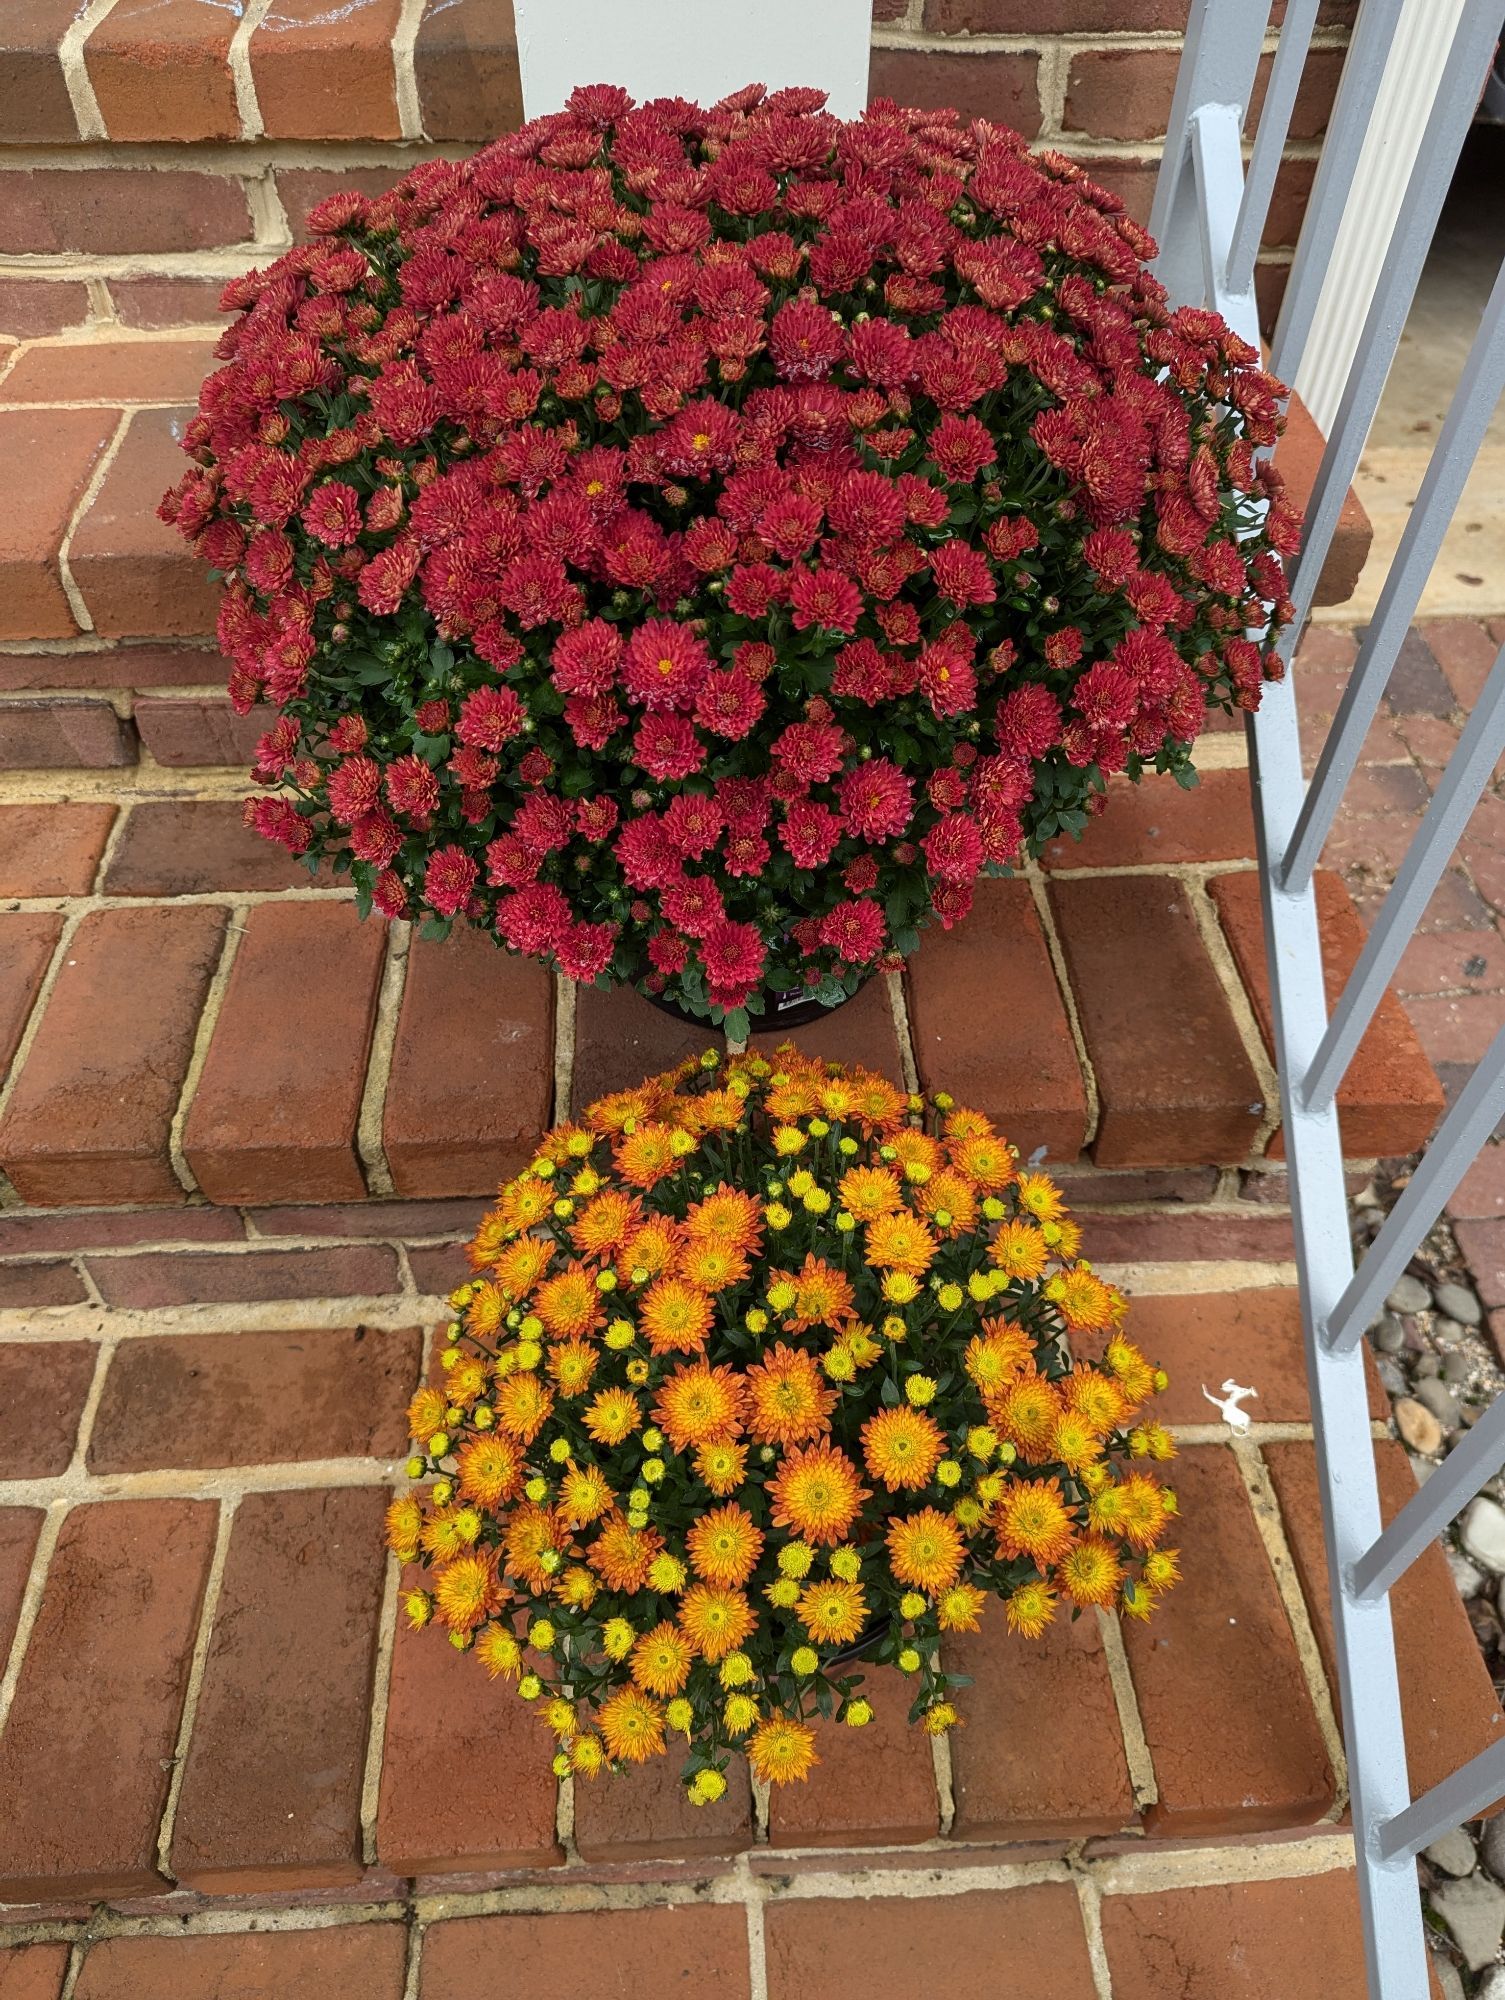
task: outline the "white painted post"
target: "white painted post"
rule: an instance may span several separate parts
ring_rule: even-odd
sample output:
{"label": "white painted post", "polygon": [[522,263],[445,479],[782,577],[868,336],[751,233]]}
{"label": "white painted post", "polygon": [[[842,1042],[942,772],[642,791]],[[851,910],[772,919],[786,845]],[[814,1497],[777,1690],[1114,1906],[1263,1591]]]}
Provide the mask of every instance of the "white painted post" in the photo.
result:
{"label": "white painted post", "polygon": [[525,113],[529,118],[559,110],[575,86],[606,81],[624,87],[637,99],[676,95],[707,105],[755,81],[776,88],[807,85],[827,91],[831,110],[845,119],[859,115],[867,101],[871,0],[539,0],[515,0],[516,33]]}
{"label": "white painted post", "polygon": [[1404,0],[1361,152],[1354,185],[1363,195],[1347,205],[1294,385],[1318,426],[1326,433],[1332,427],[1406,187],[1466,0]]}

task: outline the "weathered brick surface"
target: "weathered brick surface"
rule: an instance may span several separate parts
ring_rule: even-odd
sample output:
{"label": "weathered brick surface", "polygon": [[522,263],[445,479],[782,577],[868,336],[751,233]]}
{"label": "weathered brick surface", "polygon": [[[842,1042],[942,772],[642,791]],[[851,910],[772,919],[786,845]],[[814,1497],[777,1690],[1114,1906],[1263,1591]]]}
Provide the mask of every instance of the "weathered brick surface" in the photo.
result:
{"label": "weathered brick surface", "polygon": [[138,760],[135,732],[106,699],[15,698],[0,704],[0,770],[101,769],[132,765]]}
{"label": "weathered brick surface", "polygon": [[1198,1446],[1177,1460],[1174,1481],[1182,1515],[1174,1530],[1185,1570],[1194,1577],[1217,1578],[1216,1590],[1173,1590],[1146,1624],[1126,1623],[1125,1646],[1159,1790],[1158,1802],[1146,1812],[1146,1827],[1156,1834],[1229,1834],[1314,1824],[1333,1802],[1334,1780],[1296,1647],[1237,1464],[1230,1451]]}
{"label": "weathered brick surface", "polygon": [[75,2000],[164,2000],[248,2000],[334,2000],[334,1996],[360,1996],[360,2000],[401,2000],[407,1956],[407,1932],[402,1924],[379,1922],[338,1927],[275,1931],[244,1931],[224,1935],[115,1937],[90,1945],[74,1989]]}
{"label": "weathered brick surface", "polygon": [[1074,55],[1069,69],[1063,123],[1066,130],[1114,140],[1141,140],[1159,138],[1165,131],[1180,53],[1176,48],[1145,49],[1113,48],[1087,50]]}
{"label": "weathered brick surface", "polygon": [[[88,1450],[89,1470],[98,1473],[145,1471],[162,1467],[199,1468],[294,1460],[396,1455],[407,1448],[406,1405],[419,1376],[421,1341],[418,1331],[359,1328],[152,1337],[121,1342],[107,1374]],[[0,1346],[0,1380],[10,1351]]]}
{"label": "weathered brick surface", "polygon": [[14,1636],[33,1556],[44,1516],[41,1509],[8,1507],[0,1509],[0,1654],[7,1656]]}
{"label": "weathered brick surface", "polygon": [[0,2000],[59,2000],[68,1967],[70,1948],[66,1943],[37,1943],[13,1946],[0,1961]]}
{"label": "weathered brick surface", "polygon": [[227,139],[239,135],[239,117],[227,56],[237,17],[211,0],[121,0],[91,33],[85,47],[85,65],[111,140],[154,141],[169,136],[178,141]]}
{"label": "weathered brick surface", "polygon": [[70,1461],[82,1409],[94,1371],[96,1350],[92,1342],[77,1341],[33,1343],[14,1341],[0,1343],[0,1462],[7,1478],[50,1477],[64,1472]]}
{"label": "weathered brick surface", "polygon": [[19,1043],[62,930],[62,917],[46,913],[11,912],[0,914],[0,1075],[7,1069]]}
{"label": "weathered brick surface", "polygon": [[1042,864],[1051,869],[1095,868],[1252,858],[1254,838],[1248,772],[1235,769],[1206,771],[1195,786],[1188,790],[1151,773],[1137,784],[1118,778],[1108,786],[1106,811],[1089,822],[1079,841],[1062,834],[1047,843]]}
{"label": "weathered brick surface", "polygon": [[[1415,1150],[1428,1138],[1443,1108],[1443,1094],[1401,1001],[1387,990],[1337,1092],[1344,1154],[1353,1158],[1399,1155]],[[1269,1049],[1272,1033],[1268,975],[1257,876],[1239,874],[1214,877],[1211,886],[1221,923]],[[1328,1006],[1335,1004],[1364,945],[1364,926],[1340,877],[1320,869],[1315,884]]]}
{"label": "weathered brick surface", "polygon": [[1117,1710],[1098,1623],[1090,1611],[1074,1622],[1061,1615],[1040,1639],[1031,1641],[1007,1631],[1000,1605],[988,1605],[979,1633],[951,1635],[943,1651],[947,1667],[972,1678],[963,1696],[966,1727],[952,1734],[951,1749],[956,1836],[968,1840],[1071,1840],[1116,1832],[1134,1823],[1135,1810]]}
{"label": "weathered brick surface", "polygon": [[359,1822],[360,1793],[384,1560],[380,1536],[385,1493],[372,1489],[248,1495],[237,1508],[174,1829],[172,1862],[179,1880],[210,1893],[327,1886],[356,1879],[360,1871]]}
{"label": "weathered brick surface", "polygon": [[973,913],[952,931],[930,930],[906,969],[907,993],[915,1060],[926,1091],[946,1090],[993,1118],[1026,1155],[1043,1144],[1053,1158],[1073,1159],[1080,1151],[1086,1128],[1086,1099],[1071,1029],[1028,884],[1021,881],[980,882]]}
{"label": "weathered brick surface", "polygon": [[189,1500],[109,1502],[79,1507],[64,1521],[0,1747],[0,1794],[8,1803],[0,1827],[0,1899],[19,1902],[126,1893],[162,1886],[155,1864],[155,1844],[215,1531],[216,1506]]}
{"label": "weathered brick surface", "polygon": [[250,39],[250,64],[265,131],[272,138],[323,139],[394,139],[400,135],[392,44],[400,12],[400,0],[365,0],[356,8],[331,11],[325,0],[273,0],[273,5]]}
{"label": "weathered brick surface", "polygon": [[749,2000],[746,1916],[741,1908],[697,1905],[533,1915],[503,1915],[440,1921],[426,1932],[419,1991],[420,2000],[494,2000],[500,1966],[519,1993],[566,1996],[675,1992],[716,1994],[719,2000]]}
{"label": "weathered brick surface", "polygon": [[129,642],[122,645],[97,645],[89,649],[65,653],[0,653],[0,692],[49,689],[146,688],[223,683],[227,669],[217,653],[193,647]]}
{"label": "weathered brick surface", "polygon": [[183,1192],[168,1158],[169,1130],[190,1059],[199,1010],[221,948],[224,912],[200,907],[91,911],[72,938],[0,1130],[0,1162],[25,1200],[38,1204],[182,1201]]}
{"label": "weathered brick surface", "polygon": [[871,1069],[903,1084],[902,1057],[886,981],[877,976],[869,980],[846,1004],[803,1026],[782,1029],[775,1027],[751,1036],[750,1047],[770,1059],[785,1041],[793,1042],[804,1054],[823,1061],[839,1061]]}
{"label": "weathered brick surface", "polygon": [[64,411],[0,410],[0,464],[27,467],[26,506],[7,508],[0,517],[0,639],[53,639],[72,637],[78,628],[61,580],[59,551],[73,513],[119,421],[114,411],[81,409]]}
{"label": "weathered brick surface", "polygon": [[99,633],[110,638],[133,636],[196,636],[214,630],[219,588],[175,528],[159,520],[155,511],[164,491],[182,476],[186,463],[178,444],[192,410],[143,408],[135,413],[107,474],[74,533],[70,554],[73,575]]}
{"label": "weathered brick surface", "polygon": [[869,99],[892,98],[902,105],[930,109],[954,108],[965,118],[986,117],[1009,125],[1030,139],[1040,131],[1039,56],[1034,52],[1000,52],[966,56],[893,48],[875,48],[869,68]]}
{"label": "weathered brick surface", "polygon": [[[1132,1337],[1170,1377],[1169,1388],[1156,1398],[1155,1415],[1168,1425],[1217,1421],[1217,1413],[1202,1394],[1203,1386],[1216,1390],[1227,1376],[1255,1385],[1259,1394],[1246,1406],[1257,1423],[1311,1421],[1298,1293],[1292,1287],[1253,1287],[1237,1293],[1144,1296],[1135,1300],[1130,1313]],[[1379,1421],[1389,1417],[1389,1402],[1377,1376],[1370,1372],[1370,1412]]]}
{"label": "weathered brick surface", "polygon": [[[19,340],[43,337],[83,323],[89,318],[89,295],[87,287],[79,282],[29,278],[10,277],[0,280],[0,332]],[[4,61],[4,52],[0,50],[0,64]]]}
{"label": "weathered brick surface", "polygon": [[[805,1783],[771,1789],[768,1835],[772,1844],[792,1846],[896,1845],[933,1839],[938,1830],[939,1813],[931,1740],[907,1719],[913,1692],[911,1683],[893,1667],[863,1664],[863,1693],[873,1702],[874,1720],[859,1730],[833,1720],[816,1724],[818,1764]],[[882,1784],[874,1784],[874,1772],[882,1771]]]}
{"label": "weathered brick surface", "polygon": [[[1185,889],[1166,877],[1055,878],[1049,892],[1100,1097],[1101,1115],[1092,1155],[1098,1164],[1115,1166],[1215,1162],[1244,1156],[1262,1115],[1260,1088],[1222,987],[1205,951]],[[1145,994],[1165,995],[1165,1006],[1148,1015]]]}
{"label": "weathered brick surface", "polygon": [[59,1262],[34,1262],[0,1265],[0,1307],[51,1307],[82,1303],[88,1295],[79,1275],[69,1263]]}
{"label": "weathered brick surface", "polygon": [[1320,1993],[1324,2000],[1364,2000],[1367,1994],[1354,1874],[1346,1868],[1324,1875],[1206,1885],[1198,1888],[1105,1897],[1101,1907],[1101,1921],[1115,2000],[1167,2000],[1170,1995],[1217,1994],[1219,2000],[1294,2000],[1299,1993]]}
{"label": "weathered brick surface", "polygon": [[133,719],[142,744],[158,764],[172,768],[225,766],[238,767],[250,764],[267,719],[262,712],[239,717],[228,699],[217,697],[142,696],[133,705]]}
{"label": "weathered brick surface", "polygon": [[[536,1716],[509,1683],[491,1680],[474,1658],[458,1653],[438,1630],[414,1631],[400,1617],[394,1645],[383,1753],[376,1851],[381,1864],[399,1875],[549,1866],[564,1859],[555,1836],[556,1786],[550,1767],[550,1744]],[[445,1772],[442,1810],[436,1810],[435,1772]],[[416,1567],[404,1581],[419,1586],[426,1578]]]}
{"label": "weathered brick surface", "polygon": [[57,897],[86,894],[92,887],[100,856],[117,811],[111,803],[48,803],[41,805],[18,804],[0,805],[0,897]]}
{"label": "weathered brick surface", "polygon": [[119,317],[126,326],[143,330],[158,330],[219,323],[219,300],[224,288],[220,278],[199,278],[113,277],[109,282],[109,291]]}
{"label": "weathered brick surface", "polygon": [[728,1792],[719,1802],[703,1808],[688,1804],[678,1774],[679,1760],[671,1748],[670,1754],[624,1772],[617,1778],[575,1787],[575,1843],[586,1861],[622,1861],[733,1854],[751,1847],[754,1839],[751,1791],[745,1761],[734,1760],[727,1772]]}
{"label": "weathered brick surface", "polygon": [[139,1246],[160,1243],[169,1232],[173,1243],[242,1241],[245,1230],[237,1213],[196,1206],[176,1212],[167,1220],[156,1209],[47,1211],[11,1208],[0,1214],[0,1257],[47,1251]]}
{"label": "weathered brick surface", "polygon": [[[196,397],[205,374],[216,365],[210,342],[176,340],[153,342],[100,340],[81,348],[77,344],[37,345],[22,355],[0,384],[0,403],[16,404],[82,401],[109,403],[173,403]],[[199,5],[201,0],[170,0],[172,5]]]}
{"label": "weathered brick surface", "polygon": [[309,875],[291,856],[244,825],[238,800],[149,800],[133,807],[113,853],[103,886],[108,895],[169,896],[230,890],[270,891],[309,884]]}
{"label": "weathered brick surface", "polygon": [[[1353,594],[1372,542],[1372,529],[1362,504],[1351,487],[1344,501],[1314,595],[1314,603],[1320,607],[1345,603]],[[1294,505],[1304,509],[1313,489],[1326,441],[1298,396],[1290,399],[1286,429],[1274,454]]]}
{"label": "weathered brick surface", "polygon": [[1288,1263],[1293,1255],[1290,1221],[1286,1211],[1209,1209],[1198,1211],[1094,1211],[1083,1207],[1076,1212],[1092,1257],[1102,1263],[1173,1262],[1191,1260],[1217,1261],[1225,1258]]}
{"label": "weathered brick surface", "polygon": [[306,1249],[255,1249],[228,1255],[205,1252],[151,1252],[119,1257],[97,1257],[86,1260],[94,1283],[108,1305],[141,1310],[200,1303],[381,1296],[399,1290],[399,1270],[395,1251],[382,1244],[358,1244]]}
{"label": "weathered brick surface", "polygon": [[189,170],[135,168],[117,165],[106,168],[60,169],[44,167],[6,172],[0,204],[0,254],[77,252],[92,253],[163,252],[249,242],[252,234],[249,210],[241,184],[233,178]]}
{"label": "weathered brick surface", "polygon": [[[1505,1727],[1498,1700],[1440,1546],[1433,1546],[1403,1575],[1390,1595],[1412,1793],[1418,1796],[1498,1738]],[[1266,1445],[1264,1453],[1336,1706],[1338,1698],[1329,1609],[1329,1586],[1312,1445],[1293,1443]],[[1380,1441],[1375,1450],[1382,1519],[1391,1520],[1416,1490],[1415,1476],[1400,1444]]]}
{"label": "weathered brick surface", "polygon": [[307,236],[307,217],[311,210],[330,195],[348,188],[372,196],[386,192],[404,177],[402,168],[393,167],[309,168],[291,167],[280,169],[275,176],[276,185],[295,240]]}
{"label": "weathered brick surface", "polygon": [[409,1261],[416,1287],[420,1293],[443,1298],[470,1275],[459,1239],[448,1245],[412,1249],[409,1253]]}
{"label": "weathered brick surface", "polygon": [[77,136],[77,125],[58,54],[58,43],[76,15],[75,0],[14,0],[7,9],[0,51],[0,142],[9,145],[74,141]]}
{"label": "weathered brick surface", "polygon": [[607,992],[593,986],[579,988],[576,1003],[575,1048],[571,1095],[571,1116],[597,1097],[638,1084],[644,1077],[672,1067],[689,1054],[697,1054],[714,1045],[725,1045],[712,1029],[691,1026],[660,1011],[639,994],[625,986]]}
{"label": "weathered brick surface", "polygon": [[414,51],[414,66],[424,133],[433,141],[486,141],[521,124],[523,107],[511,0],[456,0],[441,10],[427,9],[420,23]]}
{"label": "weathered brick surface", "polygon": [[[398,1239],[445,1236],[452,1238],[472,1230],[481,1210],[474,1198],[453,1200],[371,1201],[347,1205],[323,1204],[257,1210],[255,1228],[262,1237],[294,1236],[379,1237]],[[3,1240],[3,1219],[0,1219],[0,1240]]]}
{"label": "weathered brick surface", "polygon": [[816,1993],[824,2000],[893,2000],[934,1991],[938,1967],[968,1968],[968,1978],[992,1968],[1006,1968],[1009,1986],[1061,2000],[1094,2000],[1095,1987],[1075,1891],[1061,1882],[1000,1891],[974,1891],[934,1898],[872,1899],[861,1904],[860,1931],[852,1929],[852,1903],[811,1899],[774,1903],[765,1912],[768,2000],[799,2000]]}
{"label": "weathered brick surface", "polygon": [[499,1181],[523,1167],[549,1121],[553,1092],[553,988],[548,974],[535,963],[507,955],[480,929],[468,925],[440,943],[415,938],[410,949],[384,1110],[383,1145],[397,1193],[414,1197],[490,1195]]}
{"label": "weathered brick surface", "polygon": [[384,926],[360,923],[351,904],[265,903],[250,911],[183,1134],[184,1155],[207,1198],[222,1203],[360,1199],[365,1183],[355,1151],[355,1136],[386,941]]}

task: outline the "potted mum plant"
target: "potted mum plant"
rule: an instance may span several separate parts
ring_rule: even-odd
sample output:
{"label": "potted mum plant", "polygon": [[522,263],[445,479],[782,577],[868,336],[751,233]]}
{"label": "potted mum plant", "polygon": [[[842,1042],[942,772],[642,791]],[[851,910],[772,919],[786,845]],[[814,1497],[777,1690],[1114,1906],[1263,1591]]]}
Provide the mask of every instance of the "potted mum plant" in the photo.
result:
{"label": "potted mum plant", "polygon": [[234,322],[183,442],[193,464],[163,507],[226,584],[219,627],[236,703],[279,711],[259,746],[249,823],[295,853],[353,876],[361,905],[439,932],[464,919],[579,981],[626,982],[736,1036],[802,1002],[829,1007],[968,910],[975,882],[1100,810],[1111,773],[1192,775],[1192,747],[1209,706],[1252,709],[1279,660],[1256,639],[1289,615],[1280,560],[1298,525],[1261,450],[1280,431],[1280,388],[1215,313],[1171,308],[1144,263],[1154,243],[1078,166],[1000,126],[880,103],[842,123],[816,91],[748,89],[710,109],[596,86],[464,162],[427,161],[382,197],[335,194],[310,218],[316,240],[225,289]]}
{"label": "potted mum plant", "polygon": [[1080,1257],[1080,1232],[1048,1177],[1026,1170],[987,1119],[940,1096],[908,1099],[882,1076],[807,1059],[784,1047],[775,1057],[707,1055],[586,1109],[579,1122],[555,1128],[479,1227],[432,1381],[412,1399],[412,1486],[389,1506],[389,1546],[429,1573],[405,1600],[413,1625],[433,1623],[533,1705],[555,1742],[555,1772],[585,1777],[646,1761],[682,1738],[687,1797],[702,1806],[722,1796],[734,1754],[769,1783],[803,1779],[818,1757],[814,1719],[871,1720],[858,1656],[890,1663],[912,1683],[911,1721],[936,1734],[956,1723],[962,1677],[946,1671],[944,1635],[975,1630],[986,1613],[1033,1637],[1058,1613],[1102,1605],[1142,1619],[1177,1576],[1174,1493],[1147,1472],[1174,1447],[1144,1407],[1165,1381],[1123,1331],[1125,1300]]}

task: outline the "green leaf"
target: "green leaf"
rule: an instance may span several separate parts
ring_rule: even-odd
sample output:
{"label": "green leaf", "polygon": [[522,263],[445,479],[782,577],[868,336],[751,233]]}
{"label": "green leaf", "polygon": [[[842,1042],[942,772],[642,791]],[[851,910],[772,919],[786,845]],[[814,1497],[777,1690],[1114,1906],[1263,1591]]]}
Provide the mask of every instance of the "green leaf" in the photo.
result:
{"label": "green leaf", "polygon": [[725,1015],[723,1024],[725,1033],[730,1040],[738,1042],[745,1042],[749,1033],[749,1016],[746,1007],[738,1007],[728,1011]]}
{"label": "green leaf", "polygon": [[423,920],[419,928],[419,938],[426,940],[443,941],[450,933],[452,926],[451,920],[431,916]]}

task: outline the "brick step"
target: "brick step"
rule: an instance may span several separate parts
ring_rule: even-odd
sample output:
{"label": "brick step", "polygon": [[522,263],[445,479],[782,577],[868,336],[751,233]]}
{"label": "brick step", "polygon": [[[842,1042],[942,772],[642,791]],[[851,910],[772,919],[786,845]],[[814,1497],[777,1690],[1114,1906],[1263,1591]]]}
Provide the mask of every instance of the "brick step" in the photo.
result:
{"label": "brick step", "polygon": [[[522,1162],[556,1105],[556,1079],[568,1070],[575,1106],[705,1047],[710,1034],[673,1021],[630,990],[581,989],[561,1022],[548,975],[468,929],[439,944],[358,920],[347,892],[325,888],[242,826],[234,798],[0,806],[0,896],[21,905],[0,913],[0,1061],[13,1065],[0,1116],[0,1165],[22,1202],[53,1207],[186,1203],[192,1190],[226,1207],[482,1195]],[[1125,1171],[1256,1166],[1279,1144],[1267,1045],[1256,1026],[1265,1004],[1245,772],[1218,770],[1193,792],[1123,786],[1112,804],[1114,870],[1096,866],[1093,847],[1048,854],[1040,880],[986,882],[966,924],[927,936],[904,981],[902,1010],[884,979],[794,1039],[816,1054],[865,1062],[903,1081],[913,1061],[927,1089],[950,1088],[994,1116],[1025,1152]],[[1402,1006],[1387,997],[1353,1064],[1339,1104],[1350,1158],[1411,1152],[1433,1128],[1443,1097]],[[1330,978],[1337,982],[1357,956],[1363,929],[1341,881],[1323,878],[1321,900]]]}
{"label": "brick step", "polygon": [[[0,1510],[0,1644],[8,1644],[26,1591],[29,1627],[0,1747],[0,1903],[34,1909],[167,1896],[170,1876],[193,1898],[349,1894],[447,1893],[514,1870],[562,1884],[578,1871],[625,1863],[649,1880],[752,1849],[759,1832],[745,1780],[704,1813],[684,1806],[670,1762],[574,1792],[571,1855],[560,1845],[554,1783],[537,1719],[433,1633],[412,1634],[384,1604],[381,1512],[405,1442],[405,1402],[420,1372],[421,1334],[399,1305],[358,1326],[307,1325],[288,1304],[260,1331],[131,1333],[102,1349],[96,1337],[0,1340],[0,1456],[22,1499]],[[945,1840],[924,1865],[1051,1857],[1082,1841],[1087,1859],[1321,1828],[1343,1811],[1331,1729],[1326,1602],[1296,1295],[1269,1288],[1135,1299],[1136,1336],[1169,1368],[1185,1581],[1147,1625],[1126,1627],[1123,1671],[1095,1619],[1062,1620],[1038,1643],[1011,1638],[997,1613],[955,1644],[955,1664],[972,1678],[944,1789],[889,1670],[873,1671],[881,1716],[867,1735],[827,1728],[811,1784],[774,1795],[767,1849],[833,1849],[857,1867],[864,1852]],[[1441,1548],[1430,1549],[1394,1596],[1412,1787],[1418,1791],[1497,1739],[1505,1723]],[[1260,1391],[1260,1423],[1235,1449],[1208,1431],[1198,1383],[1234,1361]],[[1386,1508],[1393,1513],[1413,1485],[1400,1445],[1377,1442]],[[42,1511],[64,1478],[73,1507],[41,1537]]]}

